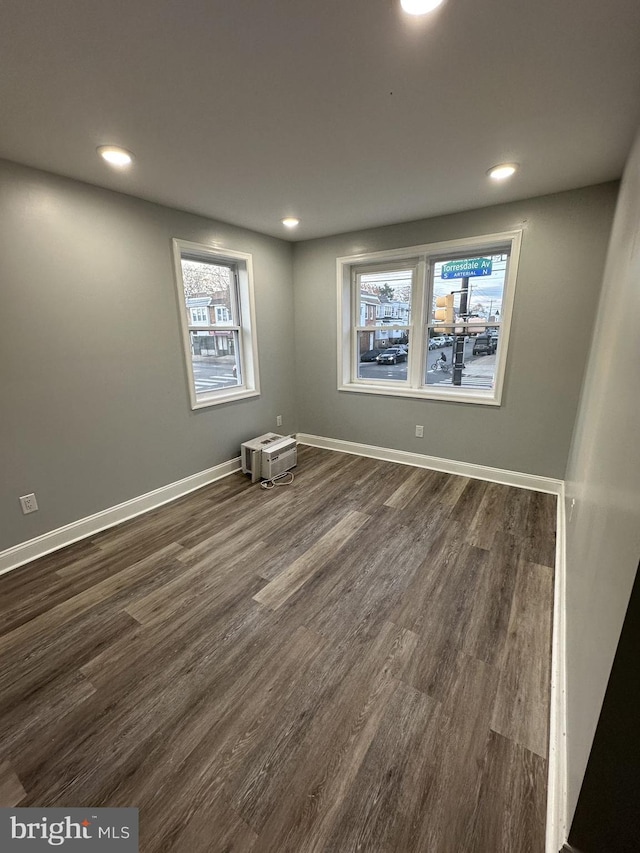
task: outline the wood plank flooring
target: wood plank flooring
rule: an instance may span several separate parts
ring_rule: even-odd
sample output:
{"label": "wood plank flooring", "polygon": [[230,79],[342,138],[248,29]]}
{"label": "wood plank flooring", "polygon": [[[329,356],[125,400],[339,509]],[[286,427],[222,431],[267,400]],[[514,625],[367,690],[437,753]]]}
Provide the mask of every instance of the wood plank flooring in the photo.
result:
{"label": "wood plank flooring", "polygon": [[544,853],[555,519],[555,496],[301,446],[294,485],[264,491],[238,473],[162,508],[0,577],[0,806],[137,806],[140,810],[141,852],[195,853]]}

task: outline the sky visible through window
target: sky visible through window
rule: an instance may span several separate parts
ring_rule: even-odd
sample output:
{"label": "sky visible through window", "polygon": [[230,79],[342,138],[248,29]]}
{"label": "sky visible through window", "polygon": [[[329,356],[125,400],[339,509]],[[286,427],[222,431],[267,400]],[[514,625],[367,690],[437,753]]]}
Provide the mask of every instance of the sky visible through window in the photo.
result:
{"label": "sky visible through window", "polygon": [[[485,318],[494,317],[498,323],[501,317],[505,278],[508,256],[504,254],[482,254],[474,257],[481,257],[491,259],[491,274],[484,276],[469,276],[468,312]],[[411,292],[411,270],[406,270],[385,271],[362,274],[360,281],[363,291],[375,294],[386,285],[394,291],[390,298],[401,302],[410,302]],[[443,265],[473,257],[466,255],[459,258],[448,258],[434,263],[433,282],[433,294],[434,304],[436,298],[462,289],[462,278],[442,278]],[[457,310],[459,306],[460,293],[456,293],[455,304]]]}
{"label": "sky visible through window", "polygon": [[[488,258],[492,261],[491,273],[486,276],[469,276],[468,312],[486,318],[494,315],[499,322],[502,312],[502,304],[504,292],[504,283],[508,256],[504,254],[492,255],[487,254],[480,256]],[[434,301],[439,296],[443,296],[454,291],[460,291],[462,287],[462,278],[442,278],[443,265],[471,257],[467,255],[463,258],[448,258],[442,261],[437,261],[434,265],[433,291]],[[460,295],[456,292],[455,305],[457,311]]]}
{"label": "sky visible through window", "polygon": [[394,301],[411,303],[412,270],[388,270],[385,271],[362,274],[360,278],[361,289],[365,292],[377,295],[380,293],[380,289],[388,286],[392,291],[389,298]]}

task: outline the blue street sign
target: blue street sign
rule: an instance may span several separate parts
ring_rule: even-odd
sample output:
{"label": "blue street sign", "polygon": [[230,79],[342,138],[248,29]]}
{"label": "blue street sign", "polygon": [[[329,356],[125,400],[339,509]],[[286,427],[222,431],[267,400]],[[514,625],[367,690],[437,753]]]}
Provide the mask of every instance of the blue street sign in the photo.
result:
{"label": "blue street sign", "polygon": [[444,264],[442,268],[441,279],[448,279],[468,277],[487,276],[491,275],[492,269],[492,260],[488,258],[472,258],[453,261]]}

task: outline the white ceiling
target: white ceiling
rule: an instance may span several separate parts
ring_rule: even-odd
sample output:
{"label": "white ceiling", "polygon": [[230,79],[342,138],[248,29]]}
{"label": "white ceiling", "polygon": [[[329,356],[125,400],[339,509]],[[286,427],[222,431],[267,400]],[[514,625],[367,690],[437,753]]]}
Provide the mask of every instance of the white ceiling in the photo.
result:
{"label": "white ceiling", "polygon": [[[399,10],[399,0],[110,0],[5,0],[0,7],[0,156],[85,181],[289,239],[301,239],[461,210],[592,184],[619,177],[640,119],[640,1],[632,0],[451,0],[426,19],[409,18]],[[116,173],[95,156],[96,145],[119,144],[135,152],[137,160],[128,173]],[[485,177],[488,167],[503,161],[521,162],[521,171],[508,183],[496,186]],[[279,223],[286,214],[303,220],[294,235]]]}

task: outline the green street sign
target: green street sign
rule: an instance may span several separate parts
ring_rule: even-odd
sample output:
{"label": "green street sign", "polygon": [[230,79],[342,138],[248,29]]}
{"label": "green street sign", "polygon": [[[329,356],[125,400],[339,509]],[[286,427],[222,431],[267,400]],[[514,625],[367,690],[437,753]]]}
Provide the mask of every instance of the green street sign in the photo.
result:
{"label": "green street sign", "polygon": [[491,275],[492,269],[492,260],[488,258],[470,258],[445,263],[442,268],[441,279],[448,279],[468,277],[485,276]]}

